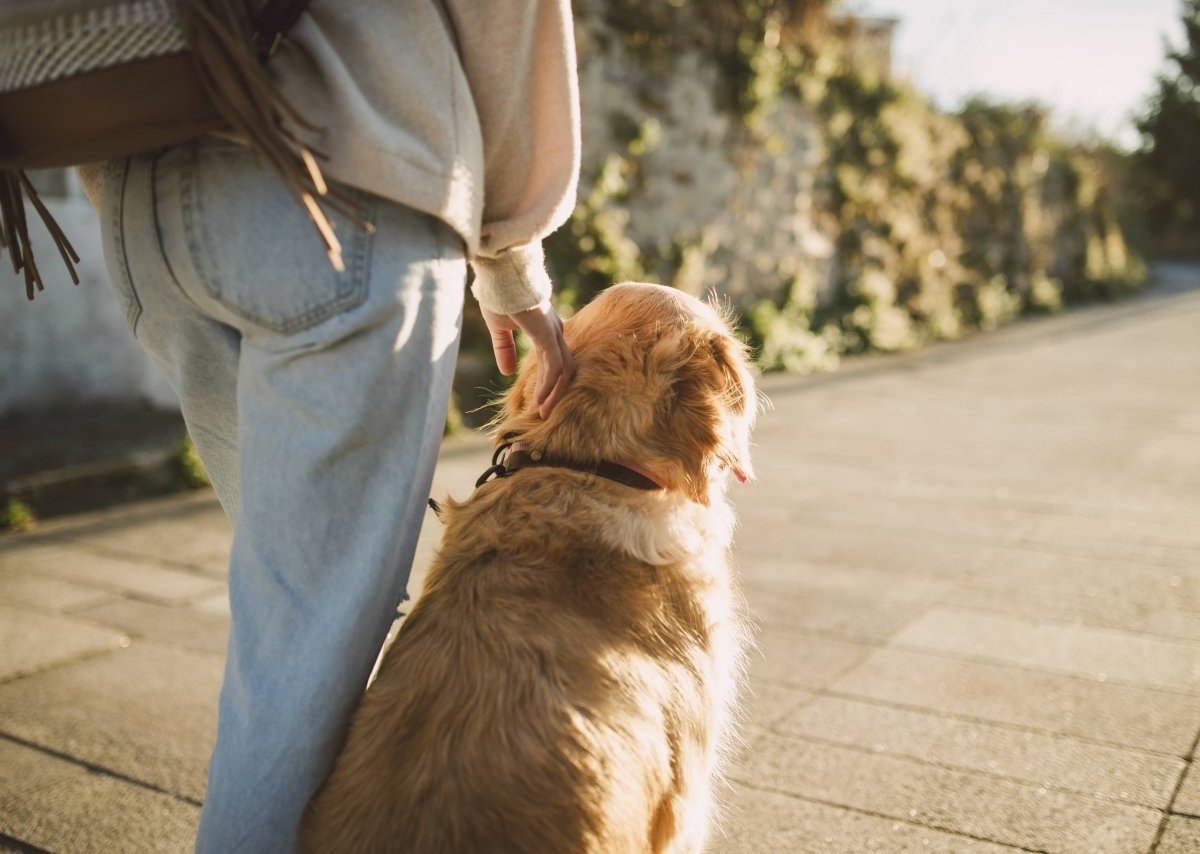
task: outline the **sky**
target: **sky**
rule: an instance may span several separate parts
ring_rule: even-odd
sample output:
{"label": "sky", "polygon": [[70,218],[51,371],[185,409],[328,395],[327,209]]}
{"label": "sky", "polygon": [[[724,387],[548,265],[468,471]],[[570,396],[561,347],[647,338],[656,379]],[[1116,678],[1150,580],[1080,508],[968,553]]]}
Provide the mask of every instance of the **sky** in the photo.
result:
{"label": "sky", "polygon": [[1136,146],[1138,137],[1131,120],[1153,90],[1156,73],[1164,67],[1164,38],[1182,44],[1181,0],[847,0],[846,7],[861,14],[899,18],[894,62],[897,70],[946,108],[953,108],[971,94],[982,93],[1006,100],[1038,100],[1052,107],[1055,125],[1081,135],[1093,130],[1128,147]]}

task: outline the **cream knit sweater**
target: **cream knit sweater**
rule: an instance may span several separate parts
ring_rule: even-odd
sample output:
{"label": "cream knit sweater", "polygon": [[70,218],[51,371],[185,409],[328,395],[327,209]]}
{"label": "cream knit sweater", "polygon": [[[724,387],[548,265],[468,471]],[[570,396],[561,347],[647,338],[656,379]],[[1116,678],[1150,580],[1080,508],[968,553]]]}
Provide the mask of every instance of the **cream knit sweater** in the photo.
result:
{"label": "cream knit sweater", "polygon": [[[314,0],[267,67],[301,114],[324,130],[305,140],[330,157],[320,165],[328,177],[434,215],[462,236],[476,276],[473,291],[481,306],[505,314],[537,306],[550,296],[551,284],[544,266],[541,240],[564,222],[574,206],[580,155],[580,118],[570,0]],[[87,188],[96,170],[80,169]]]}
{"label": "cream knit sweater", "polygon": [[311,141],[331,158],[323,167],[330,177],[440,217],[463,237],[476,275],[474,294],[483,307],[503,314],[533,307],[548,298],[552,287],[544,266],[541,239],[563,224],[574,206],[580,155],[580,118],[570,0],[315,0],[269,66],[301,113],[327,129]]}

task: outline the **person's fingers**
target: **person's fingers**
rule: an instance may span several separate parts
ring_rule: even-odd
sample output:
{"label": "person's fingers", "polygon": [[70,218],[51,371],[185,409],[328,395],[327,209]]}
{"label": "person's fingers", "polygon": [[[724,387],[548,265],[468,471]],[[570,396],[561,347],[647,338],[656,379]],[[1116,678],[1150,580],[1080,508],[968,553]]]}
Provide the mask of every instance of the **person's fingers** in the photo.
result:
{"label": "person's fingers", "polygon": [[491,339],[497,366],[501,373],[506,376],[511,375],[517,370],[517,357],[515,341],[512,331],[508,329],[490,329]]}
{"label": "person's fingers", "polygon": [[557,380],[545,399],[540,408],[539,413],[543,419],[547,418],[561,399],[570,381],[571,373],[565,369],[559,373]]}
{"label": "person's fingers", "polygon": [[483,309],[483,315],[491,334],[493,347],[499,369],[506,375],[514,373],[517,367],[517,356],[513,332],[518,329],[528,336],[535,350],[537,361],[537,376],[531,403],[543,418],[548,416],[561,397],[574,372],[574,364],[563,334],[563,323],[550,304],[546,303],[531,309],[509,315],[498,315]]}
{"label": "person's fingers", "polygon": [[556,338],[561,366],[545,398],[541,403],[539,413],[542,418],[547,418],[562,397],[574,374],[574,362],[563,338],[560,331]]}
{"label": "person's fingers", "polygon": [[556,347],[552,348],[538,347],[538,378],[534,396],[534,403],[541,414],[545,415],[544,404],[557,381],[563,369],[561,352]]}

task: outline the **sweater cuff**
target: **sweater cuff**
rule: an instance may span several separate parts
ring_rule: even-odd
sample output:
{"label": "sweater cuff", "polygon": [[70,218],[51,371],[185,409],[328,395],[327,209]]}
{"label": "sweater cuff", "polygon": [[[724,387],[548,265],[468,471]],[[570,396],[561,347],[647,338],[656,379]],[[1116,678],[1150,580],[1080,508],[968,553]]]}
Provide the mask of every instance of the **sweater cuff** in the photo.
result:
{"label": "sweater cuff", "polygon": [[552,290],[552,284],[545,267],[541,241],[531,243],[510,248],[494,257],[478,256],[471,261],[476,276],[471,290],[481,307],[494,313],[508,315],[534,308],[549,300]]}

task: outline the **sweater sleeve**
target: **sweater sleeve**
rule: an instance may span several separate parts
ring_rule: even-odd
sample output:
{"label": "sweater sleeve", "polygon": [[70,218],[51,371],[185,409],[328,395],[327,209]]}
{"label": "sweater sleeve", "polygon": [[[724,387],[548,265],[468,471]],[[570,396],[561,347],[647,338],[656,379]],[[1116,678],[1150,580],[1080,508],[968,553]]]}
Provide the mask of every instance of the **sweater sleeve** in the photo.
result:
{"label": "sweater sleeve", "polygon": [[457,0],[447,0],[447,8],[459,44],[461,59],[481,126],[484,149],[484,185],[483,222],[479,250],[472,263],[475,273],[474,294],[482,307],[505,315],[534,307],[549,299],[552,285],[545,268],[541,240],[564,223],[574,207],[580,160],[580,114],[573,25],[569,0]]}

